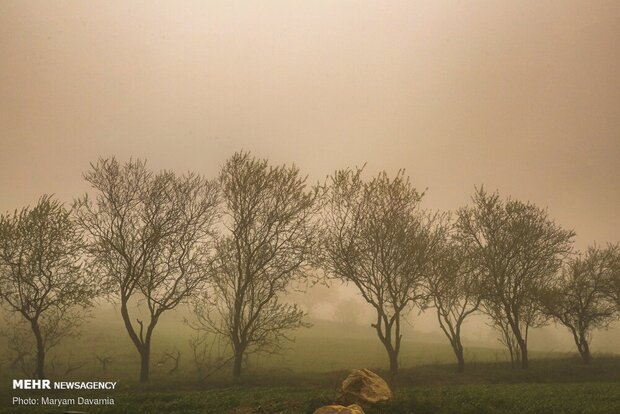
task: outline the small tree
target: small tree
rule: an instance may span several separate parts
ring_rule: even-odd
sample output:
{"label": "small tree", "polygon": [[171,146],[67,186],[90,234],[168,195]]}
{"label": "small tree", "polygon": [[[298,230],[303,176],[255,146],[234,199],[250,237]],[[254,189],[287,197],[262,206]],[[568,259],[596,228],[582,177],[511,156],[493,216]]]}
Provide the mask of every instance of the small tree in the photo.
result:
{"label": "small tree", "polygon": [[228,364],[232,357],[227,356],[226,349],[228,344],[223,342],[224,337],[218,335],[211,338],[204,332],[199,332],[188,341],[191,352],[193,366],[197,375],[197,380],[201,382],[205,381],[208,377],[214,374]]}
{"label": "small tree", "polygon": [[84,309],[90,307],[95,290],[93,281],[82,265],[82,240],[69,211],[49,196],[43,196],[34,208],[27,207],[12,214],[0,215],[0,302],[22,318],[29,326],[35,341],[36,357],[35,375],[39,378],[45,378],[45,362],[46,352],[53,347],[64,337],[74,334],[76,328],[85,316]]}
{"label": "small tree", "polygon": [[414,188],[401,170],[392,180],[384,171],[370,181],[362,181],[362,169],[338,171],[329,178],[325,190],[326,208],[323,215],[323,226],[322,263],[329,277],[352,283],[357,287],[362,296],[376,311],[376,322],[371,325],[375,330],[388,355],[392,379],[396,376],[398,369],[398,357],[402,340],[401,323],[409,307],[416,303],[421,304],[425,295],[423,288],[424,277],[428,273],[432,259],[440,244],[440,236],[432,230],[432,222],[419,207],[423,195]]}
{"label": "small tree", "polygon": [[475,267],[459,244],[447,236],[432,272],[428,275],[426,283],[431,302],[435,309],[440,327],[447,337],[454,352],[457,360],[457,372],[463,372],[465,367],[464,350],[461,339],[461,329],[466,318],[478,310],[481,302],[481,296],[479,290],[479,283]]}
{"label": "small tree", "polygon": [[195,310],[200,327],[223,336],[229,340],[233,355],[233,377],[236,381],[241,377],[242,364],[246,355],[253,352],[279,352],[281,339],[288,339],[286,332],[305,325],[302,321],[304,314],[296,305],[281,302],[279,296],[287,291],[293,282],[304,279],[312,256],[315,233],[312,218],[316,208],[316,191],[306,191],[306,180],[295,166],[271,167],[267,161],[254,158],[247,153],[236,153],[226,162],[221,171],[219,180],[224,202],[224,224],[227,233],[222,236],[218,243],[213,282],[207,296],[197,299]]}
{"label": "small tree", "polygon": [[[217,186],[193,172],[180,177],[171,172],[151,173],[142,161],[130,161],[123,166],[114,158],[99,160],[84,177],[97,192],[93,200],[87,195],[75,201],[76,217],[86,235],[89,257],[109,293],[119,298],[121,316],[129,336],[141,358],[140,381],[145,382],[149,377],[151,343],[154,330],[162,314],[174,308],[186,300],[206,282],[210,265],[214,226],[217,215]],[[130,316],[132,304],[137,306],[145,304],[148,320],[135,319]]]}
{"label": "small tree", "polygon": [[609,298],[609,282],[612,269],[612,265],[617,249],[613,247],[603,249],[596,247],[589,247],[585,254],[575,257],[564,267],[547,293],[544,303],[546,312],[558,322],[567,327],[571,332],[580,355],[585,363],[589,363],[591,358],[590,343],[592,330],[606,328],[617,318],[616,311],[616,304]]}
{"label": "small tree", "polygon": [[527,344],[527,336],[530,327],[539,326],[546,318],[540,307],[540,294],[551,281],[553,276],[571,250],[574,233],[563,229],[549,218],[547,212],[532,204],[510,199],[502,201],[497,193],[489,194],[481,188],[476,190],[473,200],[474,206],[459,209],[456,236],[461,244],[478,265],[481,276],[481,290],[484,294],[483,300],[491,303],[490,307],[497,311],[493,316],[505,319],[512,330],[519,347],[521,367],[526,369],[528,365]]}

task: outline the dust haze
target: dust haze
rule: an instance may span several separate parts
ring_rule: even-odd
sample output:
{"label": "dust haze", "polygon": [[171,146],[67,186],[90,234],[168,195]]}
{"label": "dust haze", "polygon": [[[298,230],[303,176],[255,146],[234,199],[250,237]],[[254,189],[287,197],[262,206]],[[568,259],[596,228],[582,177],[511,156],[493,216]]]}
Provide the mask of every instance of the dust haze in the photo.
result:
{"label": "dust haze", "polygon": [[[51,194],[68,206],[92,188],[82,177],[100,157],[114,156],[121,162],[144,158],[152,170],[192,171],[214,180],[233,153],[244,150],[275,165],[297,165],[310,186],[341,169],[365,166],[364,173],[369,178],[384,170],[393,177],[403,168],[415,188],[426,192],[420,206],[430,211],[454,211],[471,204],[476,185],[543,208],[558,225],[575,231],[574,248],[619,243],[620,179],[620,3],[613,1],[544,1],[497,2],[407,1],[384,2],[323,0],[251,2],[223,1],[142,2],[2,1],[0,12],[0,212],[11,211],[35,204],[42,194]],[[371,325],[377,316],[352,283],[332,282],[328,287],[319,282],[303,292],[288,291],[281,301],[298,304],[313,327],[294,329],[295,341],[279,354],[256,357],[251,369],[274,366],[292,371],[346,369],[350,362],[345,355],[325,356],[318,351],[327,339],[355,338],[372,366],[385,366],[385,353]],[[403,367],[451,360],[451,349],[433,311],[413,307],[403,321]],[[83,336],[107,344],[90,364],[103,367],[102,358],[116,346],[114,360],[135,358],[119,315],[119,304],[98,300]],[[152,363],[171,364],[170,350],[179,349],[189,365],[192,308],[184,304],[164,315],[156,334]],[[478,313],[465,321],[462,332],[468,361],[508,360],[507,354],[488,318]],[[568,330],[554,322],[529,332],[533,357],[575,354],[574,339]],[[620,334],[617,324],[593,332],[591,347],[594,355],[617,353]],[[364,355],[351,364],[364,364]]]}

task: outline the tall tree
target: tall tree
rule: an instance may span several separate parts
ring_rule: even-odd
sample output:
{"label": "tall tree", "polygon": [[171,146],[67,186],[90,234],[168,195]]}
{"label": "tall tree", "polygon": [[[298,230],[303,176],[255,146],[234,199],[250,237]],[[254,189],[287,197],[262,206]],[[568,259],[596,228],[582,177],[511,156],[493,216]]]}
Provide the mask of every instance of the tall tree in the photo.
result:
{"label": "tall tree", "polygon": [[456,227],[458,240],[479,266],[484,301],[490,302],[498,312],[497,316],[504,318],[512,330],[519,347],[521,367],[528,368],[527,337],[529,328],[544,320],[544,314],[540,307],[540,293],[551,281],[553,276],[571,250],[574,233],[563,229],[548,217],[548,212],[532,204],[510,199],[501,201],[498,193],[490,194],[480,187],[473,197],[473,206],[460,209]]}
{"label": "tall tree", "polygon": [[219,177],[219,181],[224,203],[224,225],[226,233],[220,238],[217,247],[216,269],[207,299],[201,298],[196,303],[196,311],[201,327],[221,335],[228,339],[233,353],[233,379],[238,380],[241,376],[244,359],[251,352],[278,352],[282,339],[287,339],[287,331],[306,325],[302,320],[304,313],[294,304],[283,303],[279,297],[295,282],[306,278],[312,256],[315,237],[313,218],[317,205],[317,190],[307,190],[306,179],[295,166],[270,166],[267,160],[254,158],[248,153],[236,153],[224,164]]}
{"label": "tall tree", "polygon": [[50,196],[43,196],[33,208],[27,207],[12,214],[4,214],[0,216],[0,302],[22,318],[28,324],[36,343],[36,364],[35,373],[38,378],[45,378],[45,353],[62,338],[73,333],[85,315],[84,309],[90,307],[95,288],[92,278],[85,270],[82,261],[82,242],[79,231],[71,217],[71,213]]}
{"label": "tall tree", "polygon": [[[86,236],[88,253],[93,265],[110,293],[120,299],[120,311],[126,330],[141,358],[140,381],[147,381],[149,377],[150,355],[153,332],[162,314],[174,308],[184,301],[205,283],[212,258],[214,224],[217,217],[217,186],[212,182],[192,173],[182,176],[166,171],[155,173],[148,170],[144,162],[132,160],[122,165],[114,158],[100,159],[84,176],[96,192],[93,200],[87,195],[75,201],[76,216]],[[131,318],[132,306],[146,305],[147,321]]]}
{"label": "tall tree", "polygon": [[457,359],[457,372],[463,372],[465,367],[464,352],[461,337],[462,326],[466,318],[478,311],[481,302],[481,298],[477,270],[472,261],[467,255],[465,250],[447,233],[440,253],[435,261],[433,269],[427,276],[426,283],[432,306],[434,306],[440,327],[448,339]]}
{"label": "tall tree", "polygon": [[591,358],[590,345],[592,330],[607,328],[617,317],[616,303],[609,298],[609,282],[612,270],[613,262],[617,253],[617,248],[613,246],[604,249],[594,246],[587,249],[586,253],[572,258],[559,274],[547,293],[544,303],[546,312],[558,322],[562,324],[570,330],[580,355],[585,363],[589,363]]}
{"label": "tall tree", "polygon": [[337,171],[327,180],[324,198],[326,205],[323,215],[322,263],[328,276],[356,285],[363,298],[376,310],[376,321],[371,325],[375,330],[388,355],[392,380],[396,376],[398,369],[398,357],[402,340],[401,324],[409,307],[416,303],[421,304],[425,294],[423,288],[424,277],[430,269],[431,260],[439,247],[441,236],[431,228],[432,220],[419,208],[423,194],[416,190],[402,170],[392,179],[384,171],[369,181],[362,180],[362,169]]}

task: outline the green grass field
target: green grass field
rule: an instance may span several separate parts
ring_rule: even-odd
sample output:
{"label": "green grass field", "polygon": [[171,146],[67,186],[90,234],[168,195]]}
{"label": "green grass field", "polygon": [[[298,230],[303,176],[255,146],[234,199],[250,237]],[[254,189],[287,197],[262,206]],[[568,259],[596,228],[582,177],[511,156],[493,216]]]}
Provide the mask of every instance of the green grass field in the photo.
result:
{"label": "green grass field", "polygon": [[[228,368],[202,381],[198,381],[187,342],[192,332],[177,320],[164,321],[157,334],[153,351],[152,378],[147,386],[137,383],[138,365],[137,355],[117,320],[100,318],[84,330],[81,338],[63,346],[58,353],[50,355],[49,374],[52,379],[85,380],[111,380],[119,382],[119,389],[105,394],[66,392],[59,394],[36,392],[12,392],[11,378],[25,378],[19,370],[11,369],[5,357],[1,366],[0,413],[61,413],[66,410],[76,410],[91,413],[170,413],[187,414],[311,413],[318,407],[334,402],[337,388],[351,368],[369,368],[384,376],[387,362],[383,349],[366,327],[351,327],[345,331],[334,323],[318,323],[311,329],[299,332],[296,340],[283,355],[252,357],[240,385],[232,385]],[[467,366],[465,374],[456,374],[451,350],[441,336],[429,337],[419,335],[404,343],[400,358],[402,368],[394,387],[396,398],[388,403],[365,408],[366,413],[463,414],[490,413],[507,414],[518,413],[555,414],[620,413],[620,357],[597,355],[590,365],[584,365],[575,355],[532,351],[530,368],[526,370],[512,369],[502,348],[471,346],[466,351]],[[44,395],[68,398],[79,396],[112,396],[117,404],[113,406],[13,406],[11,400],[14,395],[33,397]],[[158,366],[157,361],[163,350],[175,347],[182,353],[179,370],[169,375],[170,364]],[[112,357],[110,365],[104,373],[94,356],[107,353]],[[81,367],[67,375],[61,374],[69,357],[75,362],[81,362]]]}
{"label": "green grass field", "polygon": [[[365,413],[462,414],[484,414],[489,413],[518,414],[611,414],[620,412],[620,395],[618,383],[579,383],[569,384],[462,385],[443,387],[409,387],[400,389],[394,400],[388,403],[365,408]],[[330,402],[330,393],[326,390],[311,388],[250,387],[242,388],[179,392],[144,392],[118,395],[116,407],[88,408],[88,413],[107,413],[142,414],[161,413],[174,414],[271,413],[311,414],[315,409]],[[38,408],[9,408],[3,409],[2,413],[50,413],[63,411]]]}
{"label": "green grass field", "polygon": [[[295,375],[318,374],[352,369],[358,367],[381,368],[387,364],[387,356],[374,331],[366,326],[347,326],[325,321],[313,321],[312,328],[297,330],[295,342],[285,344],[287,349],[277,355],[252,355],[246,371],[249,376],[264,375],[277,378]],[[51,378],[61,376],[71,379],[113,379],[132,386],[136,381],[139,369],[139,358],[117,314],[109,311],[100,315],[83,328],[81,336],[75,339],[68,339],[58,348],[48,355],[47,372]],[[155,332],[152,351],[151,376],[153,380],[176,384],[188,384],[196,381],[195,366],[188,341],[196,333],[184,324],[181,315],[161,320]],[[399,361],[402,368],[412,368],[424,365],[438,365],[454,363],[454,354],[443,334],[431,335],[413,332],[406,336],[401,349]],[[507,361],[508,355],[503,348],[488,346],[470,346],[466,343],[465,355],[468,363],[489,362],[499,363]],[[158,367],[157,363],[164,351],[177,348],[181,353],[179,369],[173,376],[167,374],[170,368],[169,364]],[[18,370],[10,370],[7,363],[8,351],[0,348],[0,355],[7,354],[7,358],[0,358],[0,380],[24,375]],[[533,350],[532,358],[565,358],[567,354],[548,352],[537,352]],[[97,361],[96,356],[110,356],[110,363],[104,373]],[[66,376],[62,375],[69,362],[81,364],[81,368]],[[214,375],[216,380],[226,380],[229,375],[228,369]]]}
{"label": "green grass field", "polygon": [[[532,360],[529,370],[515,370],[505,363],[472,363],[464,374],[456,374],[452,364],[431,364],[402,370],[395,386],[395,398],[390,402],[372,407],[365,407],[366,413],[465,414],[487,413],[516,414],[555,414],[620,413],[620,357],[600,357],[587,367],[575,358]],[[265,373],[246,376],[243,384],[234,386],[224,380],[213,379],[204,383],[177,383],[156,379],[148,385],[127,384],[119,391],[111,394],[117,403],[113,406],[11,407],[10,395],[3,392],[1,413],[60,413],[69,409],[95,413],[176,413],[180,414],[237,413],[311,413],[318,407],[334,402],[337,386],[348,372],[338,372],[270,375]],[[106,394],[81,393],[76,395],[100,397]],[[23,396],[51,395],[32,392]],[[68,398],[72,393],[63,393],[59,397]]]}
{"label": "green grass field", "polygon": [[[427,366],[404,370],[395,389],[395,398],[388,403],[365,408],[367,413],[464,414],[500,413],[505,414],[555,414],[620,413],[620,360],[612,357],[596,361],[589,367],[584,367],[576,360],[533,360],[531,368],[527,371],[513,370],[505,364],[483,363],[472,365],[464,375],[454,374],[451,365]],[[268,377],[255,376],[241,386],[212,383],[171,391],[170,384],[156,382],[146,387],[137,387],[114,394],[116,405],[101,407],[38,407],[18,408],[7,406],[1,413],[59,413],[66,409],[79,409],[91,413],[167,413],[171,414],[244,413],[311,413],[318,407],[333,402],[336,395],[335,386],[346,372],[285,377],[271,384]],[[281,384],[285,378],[287,385]]]}

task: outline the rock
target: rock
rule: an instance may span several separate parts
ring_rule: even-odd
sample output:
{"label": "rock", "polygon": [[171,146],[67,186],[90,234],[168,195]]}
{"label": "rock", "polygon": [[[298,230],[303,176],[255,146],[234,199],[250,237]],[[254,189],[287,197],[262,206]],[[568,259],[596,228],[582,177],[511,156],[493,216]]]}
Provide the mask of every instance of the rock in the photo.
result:
{"label": "rock", "polygon": [[390,400],[393,396],[392,392],[385,380],[373,372],[367,369],[357,369],[352,371],[349,375],[343,382],[341,386],[339,401],[346,404],[357,403],[368,403],[373,404]]}
{"label": "rock", "polygon": [[340,405],[332,405],[321,407],[315,410],[313,414],[364,414],[364,412],[360,406],[356,404],[354,404],[347,407]]}

